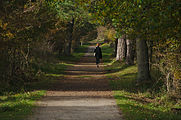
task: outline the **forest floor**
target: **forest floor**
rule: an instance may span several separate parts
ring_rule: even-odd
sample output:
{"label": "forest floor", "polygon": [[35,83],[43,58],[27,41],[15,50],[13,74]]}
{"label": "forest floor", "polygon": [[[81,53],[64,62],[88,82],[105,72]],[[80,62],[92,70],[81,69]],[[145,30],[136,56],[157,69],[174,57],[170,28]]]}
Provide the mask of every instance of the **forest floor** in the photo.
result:
{"label": "forest floor", "polygon": [[108,78],[104,75],[106,71],[104,70],[104,66],[102,63],[98,69],[95,64],[95,58],[93,57],[93,53],[94,47],[90,46],[87,53],[83,56],[79,62],[74,65],[67,68],[63,76],[57,77],[55,84],[52,84],[46,94],[42,99],[37,102],[37,107],[33,110],[33,114],[29,116],[28,120],[119,120],[123,119],[121,112],[117,106],[110,87]]}

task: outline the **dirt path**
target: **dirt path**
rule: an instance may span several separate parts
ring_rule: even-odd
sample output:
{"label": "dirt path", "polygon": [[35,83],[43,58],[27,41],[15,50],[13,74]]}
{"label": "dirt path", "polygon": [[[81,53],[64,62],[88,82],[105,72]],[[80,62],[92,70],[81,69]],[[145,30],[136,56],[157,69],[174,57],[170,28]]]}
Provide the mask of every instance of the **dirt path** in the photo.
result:
{"label": "dirt path", "polygon": [[62,79],[54,86],[55,90],[49,90],[46,95],[42,100],[38,102],[38,106],[35,111],[34,115],[29,118],[29,120],[122,120],[122,118],[120,112],[117,107],[115,100],[112,95],[111,89],[110,89],[108,81],[104,75],[103,65],[102,64],[100,68],[96,68],[95,61],[92,51],[95,47],[89,47],[88,51],[78,64],[75,65],[67,70],[64,78]]}

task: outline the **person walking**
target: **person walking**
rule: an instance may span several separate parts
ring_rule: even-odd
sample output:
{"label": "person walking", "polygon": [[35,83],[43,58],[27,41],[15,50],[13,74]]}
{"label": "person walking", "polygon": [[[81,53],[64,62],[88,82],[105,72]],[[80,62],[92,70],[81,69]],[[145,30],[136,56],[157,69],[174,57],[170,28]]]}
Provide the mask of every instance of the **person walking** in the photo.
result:
{"label": "person walking", "polygon": [[97,67],[99,67],[100,59],[102,59],[102,52],[100,46],[99,48],[100,44],[98,42],[94,51],[94,54],[96,59],[96,63]]}

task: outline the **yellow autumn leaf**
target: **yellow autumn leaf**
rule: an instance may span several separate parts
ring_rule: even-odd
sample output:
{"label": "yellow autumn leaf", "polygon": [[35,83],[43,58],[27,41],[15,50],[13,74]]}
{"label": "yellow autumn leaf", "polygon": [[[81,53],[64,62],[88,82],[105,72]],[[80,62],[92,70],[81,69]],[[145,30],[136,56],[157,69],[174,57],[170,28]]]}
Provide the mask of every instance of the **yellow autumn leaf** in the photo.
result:
{"label": "yellow autumn leaf", "polygon": [[9,24],[5,23],[2,27],[4,31],[5,30],[7,29],[7,25]]}
{"label": "yellow autumn leaf", "polygon": [[103,10],[102,15],[105,16],[106,16],[106,14]]}
{"label": "yellow autumn leaf", "polygon": [[181,71],[177,70],[178,71],[175,71],[174,75],[175,79],[181,79]]}
{"label": "yellow autumn leaf", "polygon": [[3,23],[1,19],[0,20],[0,27],[4,26],[1,24]]}
{"label": "yellow autumn leaf", "polygon": [[7,37],[11,39],[11,38],[15,37],[14,36],[9,30],[6,34]]}
{"label": "yellow autumn leaf", "polygon": [[92,14],[90,13],[87,14],[90,16],[92,16]]}

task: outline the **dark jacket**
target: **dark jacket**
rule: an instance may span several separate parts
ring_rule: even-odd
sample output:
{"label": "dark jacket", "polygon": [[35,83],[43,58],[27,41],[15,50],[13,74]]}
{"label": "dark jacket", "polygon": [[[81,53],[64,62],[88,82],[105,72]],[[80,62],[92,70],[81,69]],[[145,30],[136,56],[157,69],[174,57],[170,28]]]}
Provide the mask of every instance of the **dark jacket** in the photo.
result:
{"label": "dark jacket", "polygon": [[102,59],[102,52],[100,47],[98,45],[94,51],[95,55],[95,57],[98,59]]}

